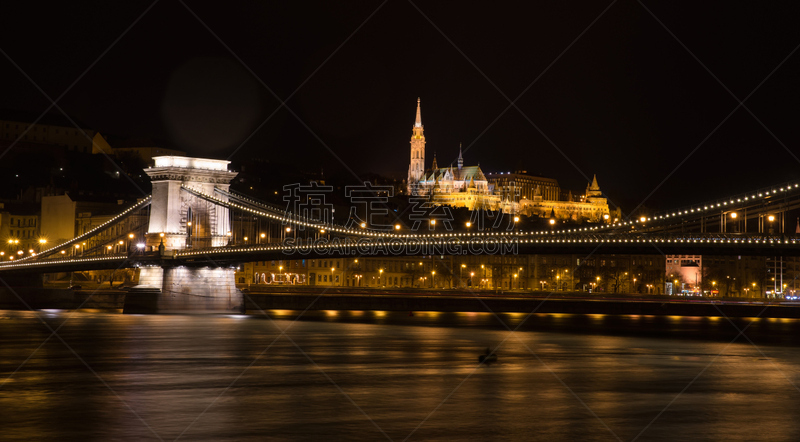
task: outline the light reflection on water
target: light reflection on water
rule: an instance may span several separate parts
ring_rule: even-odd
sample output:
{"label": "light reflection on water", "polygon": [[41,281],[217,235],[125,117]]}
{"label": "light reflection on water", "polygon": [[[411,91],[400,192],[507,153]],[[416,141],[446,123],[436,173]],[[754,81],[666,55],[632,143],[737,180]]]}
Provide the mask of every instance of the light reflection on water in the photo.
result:
{"label": "light reflection on water", "polygon": [[[797,425],[800,354],[793,345],[800,329],[798,320],[739,320],[734,323],[758,344],[756,348],[744,339],[729,343],[738,332],[725,318],[583,315],[540,315],[430,312],[308,311],[296,322],[298,311],[272,310],[269,317],[134,315],[58,312],[0,312],[0,440],[59,439],[174,439],[186,429],[183,439],[193,440],[402,439],[412,433],[411,440],[613,440],[616,436],[627,441],[642,433],[641,440],[710,439],[798,440]],[[50,334],[39,319],[56,328],[63,323],[58,335],[111,387],[112,391],[55,337],[35,351]],[[498,363],[479,367],[476,357],[488,346],[498,346]],[[12,375],[28,356],[30,360]]]}

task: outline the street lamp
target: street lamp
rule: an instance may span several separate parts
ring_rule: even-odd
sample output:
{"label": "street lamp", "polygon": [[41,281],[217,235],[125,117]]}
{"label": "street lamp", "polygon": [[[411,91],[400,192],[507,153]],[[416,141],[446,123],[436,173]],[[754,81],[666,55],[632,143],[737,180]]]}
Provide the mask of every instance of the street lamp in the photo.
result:
{"label": "street lamp", "polygon": [[432,288],[436,287],[435,286],[435,276],[436,272],[434,271],[430,272],[432,273]]}
{"label": "street lamp", "polygon": [[[513,275],[515,282],[518,276],[517,272],[516,274],[515,272]],[[512,287],[513,289],[513,285],[512,283]],[[518,287],[519,289],[519,285],[518,283]]]}
{"label": "street lamp", "polygon": [[466,264],[461,264],[460,271],[459,280],[461,285],[462,283],[463,285],[463,269],[466,268]]}
{"label": "street lamp", "polygon": [[384,271],[383,269],[379,269],[379,279],[378,284],[381,285],[385,285],[383,284],[382,283],[382,274]]}
{"label": "street lamp", "polygon": [[334,286],[334,267],[331,267],[331,286]]}

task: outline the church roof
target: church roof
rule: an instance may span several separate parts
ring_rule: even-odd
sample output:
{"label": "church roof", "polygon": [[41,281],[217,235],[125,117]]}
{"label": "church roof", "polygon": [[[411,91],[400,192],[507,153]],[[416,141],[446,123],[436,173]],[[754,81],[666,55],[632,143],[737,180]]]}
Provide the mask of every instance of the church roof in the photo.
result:
{"label": "church roof", "polygon": [[427,181],[433,180],[435,179],[442,180],[447,172],[450,172],[453,176],[453,181],[467,181],[471,180],[478,181],[488,181],[479,166],[465,166],[460,169],[453,167],[430,169],[426,170],[425,175]]}

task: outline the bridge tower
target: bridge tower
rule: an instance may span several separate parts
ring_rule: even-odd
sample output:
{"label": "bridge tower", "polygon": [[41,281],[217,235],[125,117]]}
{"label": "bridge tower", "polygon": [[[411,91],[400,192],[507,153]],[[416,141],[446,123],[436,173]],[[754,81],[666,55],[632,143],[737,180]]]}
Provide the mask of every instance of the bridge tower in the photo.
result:
{"label": "bridge tower", "polygon": [[[150,176],[152,184],[152,198],[149,227],[146,236],[146,247],[150,250],[158,250],[163,241],[164,250],[179,250],[191,245],[190,233],[194,235],[196,241],[204,241],[203,245],[213,247],[226,245],[230,228],[228,209],[202,200],[187,192],[181,192],[181,185],[196,189],[208,195],[215,195],[215,187],[227,192],[231,182],[238,173],[226,170],[230,161],[172,156],[154,156],[155,166],[144,170]],[[217,195],[221,199],[226,200],[227,196]]]}

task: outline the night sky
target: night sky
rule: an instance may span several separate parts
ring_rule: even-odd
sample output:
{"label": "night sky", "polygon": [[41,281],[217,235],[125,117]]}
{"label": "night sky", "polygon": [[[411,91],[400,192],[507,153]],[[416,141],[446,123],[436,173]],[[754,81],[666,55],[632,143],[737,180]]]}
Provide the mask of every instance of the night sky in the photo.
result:
{"label": "night sky", "polygon": [[38,87],[62,106],[69,116],[107,135],[158,139],[191,155],[243,161],[251,157],[298,164],[305,170],[325,169],[326,175],[373,172],[405,179],[409,160],[409,141],[417,97],[421,97],[428,166],[435,151],[440,165],[454,162],[462,142],[466,166],[479,163],[485,172],[522,170],[558,179],[562,187],[581,190],[595,173],[603,191],[626,212],[639,205],[668,208],[800,178],[798,118],[800,60],[799,3],[721,2],[698,6],[696,2],[530,2],[523,7],[491,3],[380,1],[314,2],[208,2],[163,0],[156,2],[21,2],[4,5],[0,42],[4,109],[42,113],[51,104]]}

